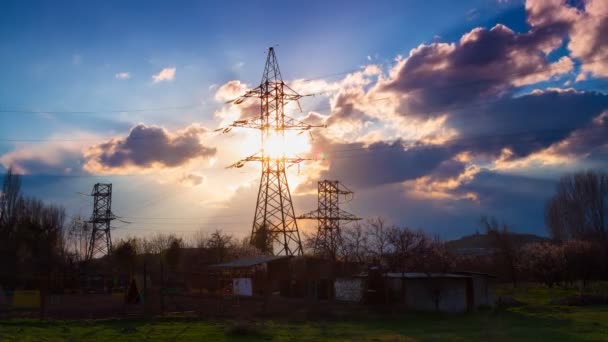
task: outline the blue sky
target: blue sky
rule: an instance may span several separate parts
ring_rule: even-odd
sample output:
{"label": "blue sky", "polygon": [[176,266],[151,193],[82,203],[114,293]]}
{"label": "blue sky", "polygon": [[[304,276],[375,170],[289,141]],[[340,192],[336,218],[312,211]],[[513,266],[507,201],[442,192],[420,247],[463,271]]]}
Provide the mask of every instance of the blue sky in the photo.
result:
{"label": "blue sky", "polygon": [[[600,0],[579,2],[494,0],[436,1],[311,1],[307,2],[181,1],[177,4],[164,1],[5,1],[0,19],[0,169],[12,165],[25,174],[24,192],[67,206],[69,214],[88,216],[90,199],[76,193],[88,193],[97,180],[115,183],[115,212],[134,223],[119,230],[120,235],[222,228],[243,236],[250,230],[259,172],[254,165],[238,171],[222,169],[250,151],[247,142],[257,140],[251,131],[219,137],[210,133],[246,111],[223,103],[223,99],[259,82],[268,46],[275,46],[284,78],[303,92],[323,91],[325,95],[302,101],[303,112],[294,114],[331,123],[327,131],[314,132],[314,140],[303,142],[312,150],[326,151],[331,158],[290,173],[297,212],[308,212],[316,204],[312,184],[324,176],[341,179],[358,194],[348,209],[364,217],[383,215],[392,223],[426,229],[447,238],[474,232],[480,215],[490,214],[513,224],[516,230],[545,234],[542,209],[560,174],[583,168],[605,168],[606,142],[594,136],[602,134],[608,72],[608,42],[601,38],[603,8]],[[381,147],[413,141],[423,144],[388,155]],[[140,133],[158,144],[129,144],[127,140]],[[330,151],[356,149],[332,160]],[[589,137],[572,142],[572,135]],[[582,42],[593,42],[594,50]]]}

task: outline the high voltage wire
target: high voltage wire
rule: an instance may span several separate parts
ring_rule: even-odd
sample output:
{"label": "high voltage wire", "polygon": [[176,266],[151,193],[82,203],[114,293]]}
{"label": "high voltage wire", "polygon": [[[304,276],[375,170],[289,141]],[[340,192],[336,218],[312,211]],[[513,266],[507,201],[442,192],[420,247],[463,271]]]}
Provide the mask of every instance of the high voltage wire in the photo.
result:
{"label": "high voltage wire", "polygon": [[[478,101],[467,104],[457,104],[445,106],[440,109],[421,112],[424,115],[430,116],[437,114],[443,114],[449,111],[464,109],[470,109],[482,107],[495,103],[498,103],[510,99],[516,100],[521,98],[518,97],[514,98],[500,98],[482,101]],[[0,141],[13,142],[56,142],[91,141],[106,141],[111,138],[85,139],[47,139],[43,138],[37,139],[24,139],[0,138]],[[314,108],[303,110],[309,112],[314,112],[326,109],[332,109],[331,104],[323,104],[325,105],[318,106]],[[382,101],[390,100],[390,97],[384,97],[380,98],[367,100],[364,104]],[[129,140],[145,140],[153,138],[145,136],[143,137],[129,137]],[[212,134],[221,135],[221,132],[206,131],[201,134]],[[356,103],[350,103],[348,104],[356,105]],[[471,120],[479,119],[473,117]],[[462,118],[458,119],[462,121]]]}
{"label": "high voltage wire", "polygon": [[[449,143],[466,143],[483,142],[496,138],[513,137],[517,139],[501,143],[498,141],[495,143],[507,146],[511,143],[520,145],[533,144],[538,144],[538,141],[529,141],[543,136],[547,136],[547,133],[567,133],[574,130],[563,128],[565,129],[552,129],[512,132],[500,134],[495,134],[479,135],[472,137],[446,139],[440,144],[428,144],[420,145],[421,140],[395,140],[390,145],[374,146],[365,146],[340,149],[329,149],[316,152],[330,155],[330,157],[324,157],[316,158],[317,161],[348,158],[367,157],[368,155],[363,156],[359,155],[340,155],[340,153],[351,152],[378,152],[383,150],[400,148],[404,150],[409,149],[414,149],[419,150],[430,149],[453,148]],[[33,176],[46,177],[71,178],[92,178],[115,177],[142,177],[163,175],[163,173],[145,173],[143,174],[116,174],[94,175],[42,174],[33,174]],[[517,136],[524,136],[528,141],[524,141]],[[531,134],[537,134],[533,137],[527,137]],[[166,193],[159,199],[167,197]],[[403,143],[411,142],[408,146]],[[361,144],[359,143],[350,143],[353,144]],[[332,153],[335,156],[331,157]]]}
{"label": "high voltage wire", "polygon": [[133,219],[138,220],[136,219],[165,220],[203,220],[209,218],[226,218],[241,217],[250,216],[248,215],[214,215],[210,216],[203,216],[190,218],[176,217],[154,217],[144,216],[146,217],[138,216],[121,216],[122,218]]}
{"label": "high voltage wire", "polygon": [[93,111],[85,110],[67,110],[63,111],[53,110],[48,111],[42,110],[18,109],[0,109],[0,113],[32,114],[83,114],[87,115],[92,114],[115,113],[125,113],[148,112],[160,111],[189,109],[203,106],[200,104],[189,104],[191,105],[186,105],[166,107],[149,108],[131,109],[126,109],[118,110],[120,109],[98,110]]}
{"label": "high voltage wire", "polygon": [[[0,113],[36,114],[91,114],[114,113],[155,112],[153,111],[176,110],[186,109],[202,107],[202,104],[188,104],[182,105],[164,107],[150,108],[124,109],[93,110],[50,110],[12,109],[0,109]],[[462,82],[450,83],[429,88],[431,90],[455,87],[480,83],[493,82],[497,80],[493,79],[486,79],[484,80],[474,80]],[[338,72],[311,78],[300,79],[301,82],[309,82],[356,72],[363,71],[363,67]],[[531,72],[527,71],[522,71],[506,73],[501,73],[501,75],[512,76],[533,76],[547,70],[539,70]],[[593,63],[608,60],[608,57],[585,61],[585,63]],[[409,93],[428,90],[419,88],[407,92]],[[400,62],[393,62],[386,67],[393,67]]]}

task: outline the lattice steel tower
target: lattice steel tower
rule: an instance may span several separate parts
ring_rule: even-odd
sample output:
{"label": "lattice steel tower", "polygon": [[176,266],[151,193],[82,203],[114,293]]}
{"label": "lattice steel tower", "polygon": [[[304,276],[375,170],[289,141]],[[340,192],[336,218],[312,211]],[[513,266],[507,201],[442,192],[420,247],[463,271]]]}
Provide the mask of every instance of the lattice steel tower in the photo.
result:
{"label": "lattice steel tower", "polygon": [[261,150],[256,153],[229,166],[229,168],[241,168],[245,162],[254,161],[261,161],[262,171],[251,236],[252,245],[261,238],[269,241],[270,248],[269,252],[276,255],[301,255],[303,251],[286,175],[286,165],[301,162],[308,159],[295,156],[286,156],[284,151],[276,155],[269,154],[267,143],[273,138],[272,144],[284,144],[286,130],[309,130],[314,127],[324,127],[311,125],[285,116],[285,105],[290,101],[297,101],[305,95],[300,95],[283,82],[277,59],[273,47],[268,52],[262,79],[260,85],[228,103],[239,104],[250,98],[260,98],[260,117],[250,120],[237,120],[228,127],[217,129],[227,133],[234,127],[244,127],[257,129],[261,131]]}
{"label": "lattice steel tower", "polygon": [[94,199],[92,216],[89,222],[92,224],[92,229],[90,241],[87,250],[87,260],[90,260],[97,256],[109,255],[112,251],[112,244],[110,230],[111,229],[110,224],[116,217],[111,210],[112,194],[112,184],[108,184],[96,183],[91,194]]}
{"label": "lattice steel tower", "polygon": [[336,260],[338,249],[342,244],[342,238],[340,226],[340,221],[353,221],[361,219],[339,208],[340,197],[346,198],[350,196],[351,200],[354,193],[338,181],[324,180],[318,182],[318,208],[311,212],[299,216],[298,219],[314,219],[318,220],[318,229],[314,244],[315,253]]}

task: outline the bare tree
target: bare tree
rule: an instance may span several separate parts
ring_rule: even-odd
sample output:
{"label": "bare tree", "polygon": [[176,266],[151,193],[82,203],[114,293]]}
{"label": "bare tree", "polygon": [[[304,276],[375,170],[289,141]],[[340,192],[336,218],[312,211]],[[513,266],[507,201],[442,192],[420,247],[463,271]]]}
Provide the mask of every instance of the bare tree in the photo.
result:
{"label": "bare tree", "polygon": [[517,287],[517,281],[519,262],[519,249],[513,238],[510,227],[504,223],[500,223],[494,218],[487,217],[483,216],[480,221],[482,226],[485,230],[495,251],[495,256],[497,263],[505,268],[511,279],[513,286]]}
{"label": "bare tree", "polygon": [[141,247],[144,253],[155,254],[160,254],[169,248],[172,242],[176,240],[182,240],[173,234],[166,234],[158,233],[150,238],[142,238],[142,245]]}
{"label": "bare tree", "polygon": [[367,221],[367,227],[366,231],[369,249],[368,252],[375,260],[377,262],[381,263],[386,256],[391,252],[391,247],[389,235],[389,230],[390,230],[386,224],[384,219],[380,217],[376,217]]}
{"label": "bare tree", "polygon": [[354,261],[360,263],[367,261],[367,254],[369,250],[368,239],[364,226],[358,223],[355,224],[342,229],[342,240],[341,253],[345,261]]}
{"label": "bare tree", "polygon": [[66,233],[64,236],[64,245],[68,256],[76,262],[79,262],[85,259],[88,245],[90,238],[90,226],[81,216],[74,216],[66,228]]}
{"label": "bare tree", "polygon": [[8,230],[12,229],[17,219],[18,201],[20,197],[21,178],[20,175],[14,173],[13,167],[9,167],[4,177],[2,191],[0,194],[0,229],[4,230]]}
{"label": "bare tree", "polygon": [[606,242],[608,238],[608,174],[598,171],[586,171],[564,176],[559,181],[555,195],[547,203],[545,215],[546,224],[552,236],[557,240],[562,241],[572,239],[595,240]]}
{"label": "bare tree", "polygon": [[421,252],[418,270],[425,272],[438,272],[442,273],[449,272],[455,266],[455,257],[448,249],[444,243],[437,240],[435,240],[426,244]]}
{"label": "bare tree", "polygon": [[401,272],[405,272],[413,270],[421,259],[423,258],[426,251],[429,240],[427,236],[421,231],[415,231],[405,227],[402,228],[394,227],[389,230],[388,234],[389,242],[393,249],[393,252],[391,258],[391,264],[392,268]]}

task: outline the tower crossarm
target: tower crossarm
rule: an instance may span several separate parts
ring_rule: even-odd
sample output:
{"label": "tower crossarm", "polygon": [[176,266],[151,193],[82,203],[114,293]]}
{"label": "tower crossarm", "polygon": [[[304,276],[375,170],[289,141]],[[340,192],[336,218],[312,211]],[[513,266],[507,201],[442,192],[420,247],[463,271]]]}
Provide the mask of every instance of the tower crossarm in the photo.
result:
{"label": "tower crossarm", "polygon": [[323,214],[317,209],[308,213],[302,214],[297,217],[297,219],[312,219],[317,220],[321,219],[328,220],[353,221],[357,221],[363,219],[352,214],[340,209],[336,209],[331,215],[327,216]]}
{"label": "tower crossarm", "polygon": [[234,163],[226,167],[226,169],[235,168],[241,168],[248,162],[259,162],[272,159],[275,160],[279,160],[287,164],[292,164],[288,166],[300,163],[306,161],[313,161],[318,160],[314,158],[292,157],[293,158],[287,157],[279,158],[263,157],[256,153],[256,154],[249,156]]}

